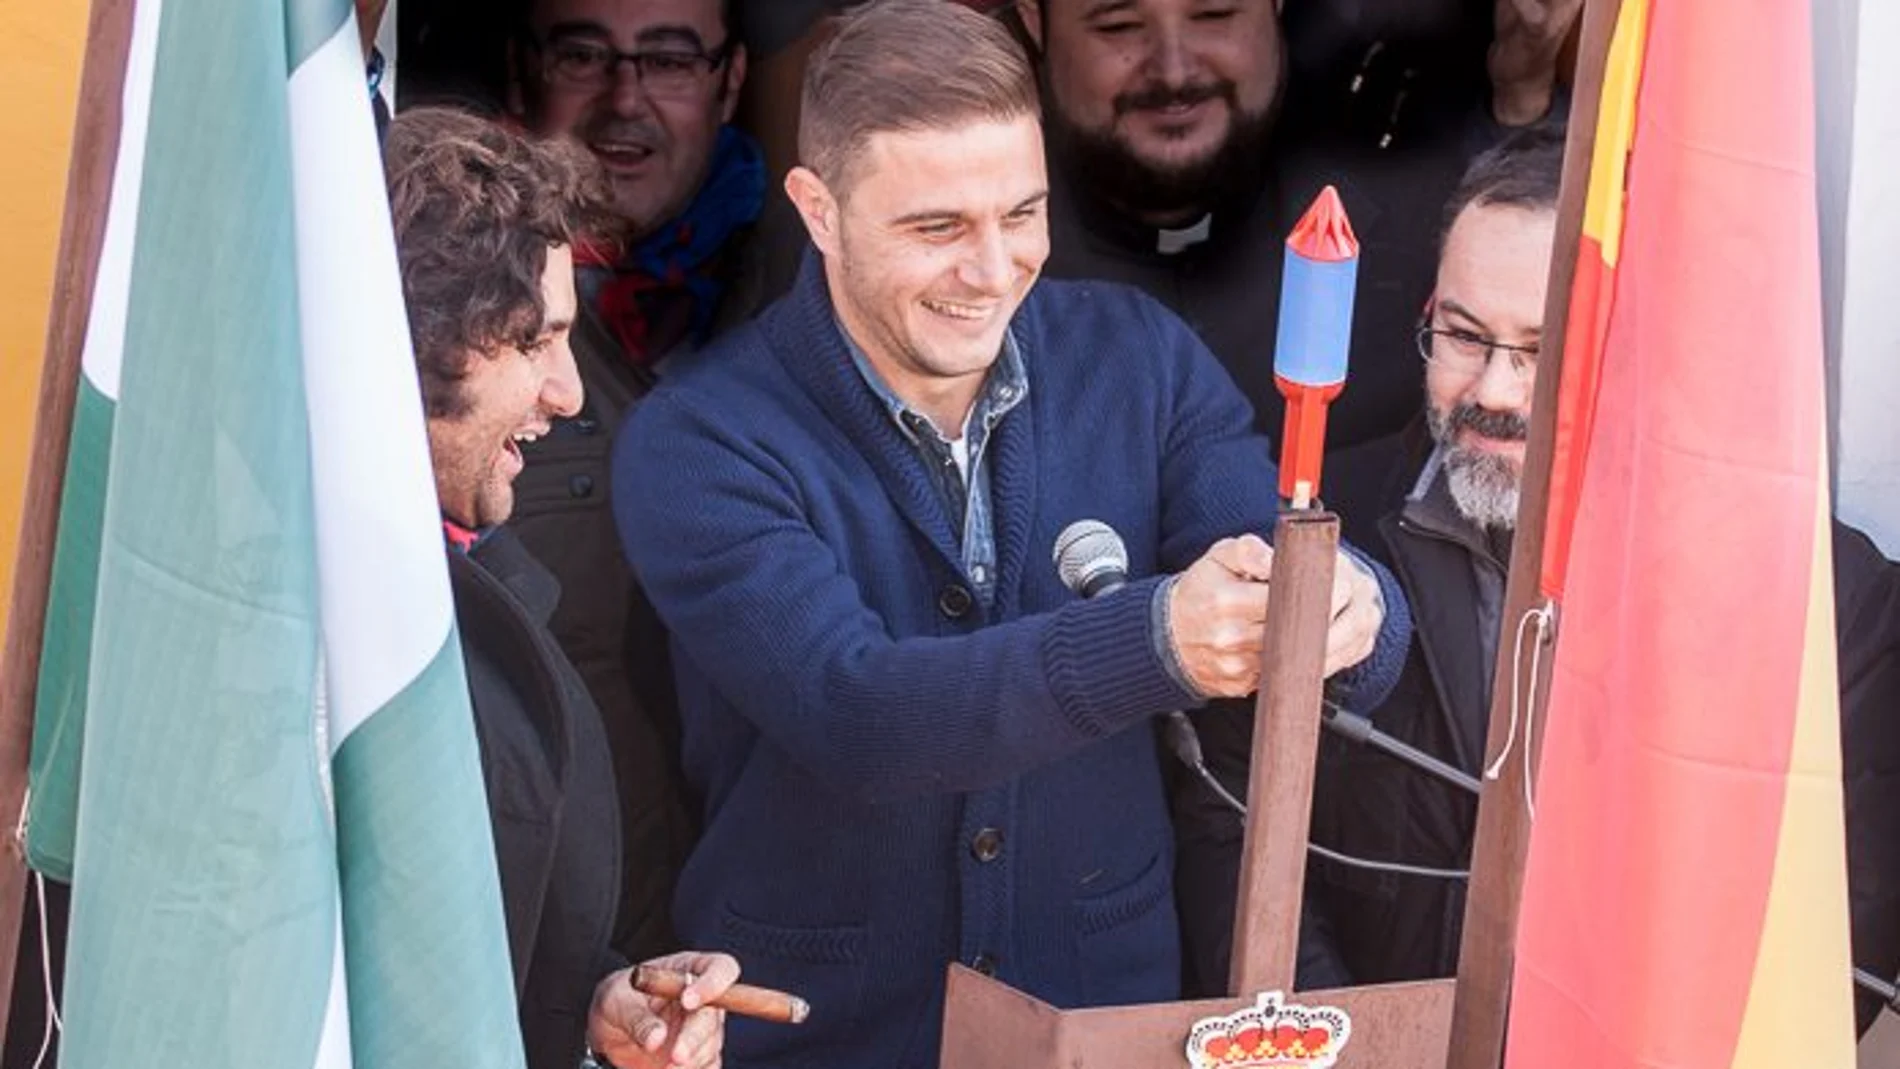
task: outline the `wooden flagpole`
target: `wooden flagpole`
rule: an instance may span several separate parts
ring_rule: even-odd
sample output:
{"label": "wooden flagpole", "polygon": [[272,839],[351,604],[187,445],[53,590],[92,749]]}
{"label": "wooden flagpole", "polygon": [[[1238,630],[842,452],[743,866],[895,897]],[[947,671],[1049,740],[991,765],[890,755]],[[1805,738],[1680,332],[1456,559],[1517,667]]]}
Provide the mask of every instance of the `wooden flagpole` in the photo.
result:
{"label": "wooden flagpole", "polygon": [[[37,677],[61,494],[86,327],[119,141],[124,73],[132,26],[133,0],[92,0],[49,320],[5,646],[0,653],[0,820],[17,827],[25,798]],[[10,1008],[26,879],[23,844],[10,834],[0,860],[0,1037]]]}
{"label": "wooden flagpole", "polygon": [[[1513,664],[1513,644],[1518,622],[1540,605],[1540,573],[1544,547],[1563,349],[1593,155],[1603,75],[1621,0],[1587,0],[1569,118],[1562,188],[1520,502],[1494,680],[1487,760],[1493,759],[1512,733],[1515,672],[1531,670],[1531,651],[1526,648],[1523,664]],[[1502,1064],[1524,871],[1531,834],[1526,797],[1526,761],[1522,751],[1514,751],[1481,795],[1461,945],[1447,1069],[1497,1069]],[[1531,768],[1540,754],[1552,659],[1547,648],[1538,659],[1534,692],[1523,678],[1516,693],[1534,693],[1536,706],[1524,715],[1531,729],[1517,731],[1518,746],[1528,747]]]}

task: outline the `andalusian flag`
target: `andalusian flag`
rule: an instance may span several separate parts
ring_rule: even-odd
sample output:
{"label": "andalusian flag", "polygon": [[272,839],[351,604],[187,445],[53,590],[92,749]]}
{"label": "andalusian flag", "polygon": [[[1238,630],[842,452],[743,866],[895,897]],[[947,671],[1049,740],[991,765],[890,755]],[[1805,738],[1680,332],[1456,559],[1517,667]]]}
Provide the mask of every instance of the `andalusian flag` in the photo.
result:
{"label": "andalusian flag", "polygon": [[357,33],[349,1],[139,0],[125,91],[124,122],[68,473],[36,751],[31,833],[35,863],[74,882],[62,1065],[72,1067],[520,1066],[521,1057],[494,856]]}
{"label": "andalusian flag", "polygon": [[1559,635],[1522,912],[1507,1061],[1513,1069],[1772,1069],[1853,1064],[1816,210],[1809,8],[1786,0],[1624,0],[1604,96],[1564,369],[1561,455],[1551,518],[1573,537],[1551,540],[1544,589],[1558,598]]}

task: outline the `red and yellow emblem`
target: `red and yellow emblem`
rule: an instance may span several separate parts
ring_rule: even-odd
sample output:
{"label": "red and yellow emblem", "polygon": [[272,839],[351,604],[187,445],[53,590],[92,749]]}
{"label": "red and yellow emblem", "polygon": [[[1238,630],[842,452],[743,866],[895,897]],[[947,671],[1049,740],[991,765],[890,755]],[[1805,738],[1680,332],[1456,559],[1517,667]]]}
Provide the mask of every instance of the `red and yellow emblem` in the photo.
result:
{"label": "red and yellow emblem", "polygon": [[1333,1065],[1352,1034],[1350,1018],[1343,1010],[1331,1007],[1306,1007],[1286,1002],[1279,991],[1261,994],[1255,1005],[1227,1015],[1200,1020],[1191,1030],[1185,1047],[1189,1069],[1327,1069]]}

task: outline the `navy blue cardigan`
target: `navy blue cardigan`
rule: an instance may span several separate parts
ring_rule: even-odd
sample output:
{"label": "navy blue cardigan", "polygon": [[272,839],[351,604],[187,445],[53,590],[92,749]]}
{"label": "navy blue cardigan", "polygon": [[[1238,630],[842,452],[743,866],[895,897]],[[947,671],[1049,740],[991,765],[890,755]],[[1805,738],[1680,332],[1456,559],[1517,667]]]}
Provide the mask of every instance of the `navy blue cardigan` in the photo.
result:
{"label": "navy blue cardigan", "polygon": [[[1151,718],[1190,702],[1162,664],[1150,627],[1154,586],[1226,535],[1270,532],[1277,506],[1276,472],[1242,395],[1188,327],[1138,291],[1105,284],[1040,281],[1012,323],[1028,367],[1029,396],[1000,422],[989,447],[999,567],[993,608],[969,597],[951,518],[930,474],[851,364],[814,257],[789,295],[672,374],[631,414],[615,446],[613,499],[628,557],[674,638],[686,774],[704,803],[705,835],[686,865],[676,897],[676,929],[686,945],[734,952],[750,981],[794,991],[812,1002],[811,1020],[795,1029],[729,1017],[728,1065],[878,1069],[936,1066],[946,965],[960,959],[1061,1007],[1171,999],[1180,985],[1171,830]],[[1050,560],[1057,532],[1087,517],[1108,522],[1126,539],[1134,580],[1118,593],[1085,603],[1063,587]],[[1362,707],[1388,690],[1403,660],[1410,625],[1397,585],[1381,572],[1389,612],[1377,653],[1345,681]]]}

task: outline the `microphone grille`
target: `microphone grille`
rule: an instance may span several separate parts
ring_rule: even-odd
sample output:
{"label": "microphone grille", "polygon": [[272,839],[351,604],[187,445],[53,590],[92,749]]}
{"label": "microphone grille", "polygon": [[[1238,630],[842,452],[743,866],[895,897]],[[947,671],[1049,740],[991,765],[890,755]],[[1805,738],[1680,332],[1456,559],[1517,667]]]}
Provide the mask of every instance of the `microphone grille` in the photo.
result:
{"label": "microphone grille", "polygon": [[1063,584],[1072,591],[1082,594],[1085,582],[1105,571],[1126,573],[1128,566],[1127,551],[1122,539],[1112,527],[1098,520],[1081,520],[1068,525],[1057,537],[1054,548],[1054,561]]}

